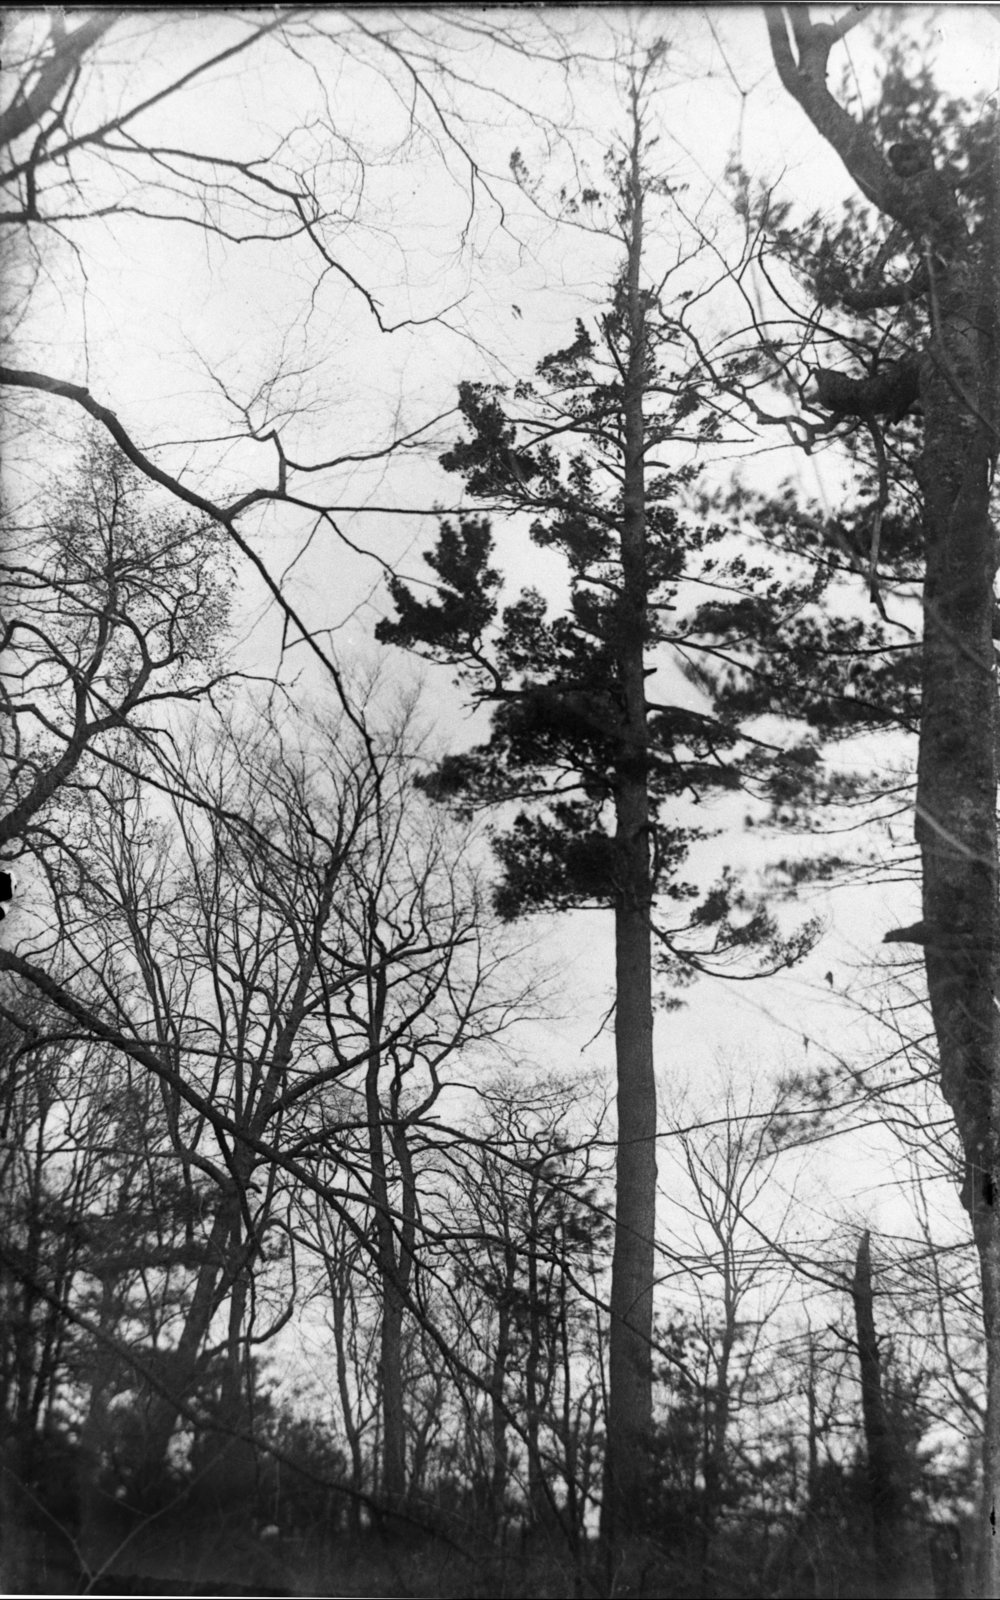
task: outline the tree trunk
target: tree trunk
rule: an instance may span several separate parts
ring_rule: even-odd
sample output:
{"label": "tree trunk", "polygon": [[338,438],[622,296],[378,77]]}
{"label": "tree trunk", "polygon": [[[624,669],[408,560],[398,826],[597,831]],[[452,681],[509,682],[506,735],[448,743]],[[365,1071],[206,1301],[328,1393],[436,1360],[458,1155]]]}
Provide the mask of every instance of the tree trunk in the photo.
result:
{"label": "tree trunk", "polygon": [[[369,1054],[366,1075],[366,1109],[372,1210],[382,1301],[379,1367],[383,1432],[382,1449],[382,1493],[388,1510],[399,1510],[406,1498],[406,1453],[402,1342],[406,1284],[411,1256],[393,1218],[390,1190],[389,1156],[387,1152],[380,1084],[383,1061],[382,1041],[388,982],[384,962],[379,962],[369,979]],[[404,1171],[403,1194],[404,1223],[413,1203],[411,1174],[409,1184]],[[406,1136],[396,1127],[394,1143]],[[374,964],[378,959],[373,946],[369,959]]]}
{"label": "tree trunk", "polygon": [[231,1240],[232,1253],[242,1262],[232,1279],[229,1295],[227,1340],[218,1393],[218,1426],[208,1441],[205,1462],[199,1477],[200,1486],[211,1494],[219,1507],[230,1506],[236,1501],[253,1502],[257,1480],[257,1447],[253,1436],[254,1414],[254,1383],[252,1366],[248,1359],[245,1325],[250,1284],[250,1260],[253,1252],[237,1233]]}
{"label": "tree trunk", "polygon": [[579,1558],[582,1532],[578,1472],[579,1440],[579,1419],[574,1414],[573,1364],[570,1341],[567,1290],[570,1268],[570,1251],[563,1224],[558,1261],[558,1307],[557,1350],[559,1362],[560,1400],[560,1415],[563,1451],[563,1476],[565,1488],[565,1509],[561,1519],[569,1548],[575,1560]]}
{"label": "tree trunk", "polygon": [[383,1415],[383,1466],[382,1485],[384,1498],[389,1509],[397,1509],[403,1505],[406,1493],[405,1418],[403,1389],[402,1352],[403,1304],[397,1288],[391,1277],[383,1277],[382,1293],[383,1298],[380,1348],[380,1369]]}
{"label": "tree trunk", "polygon": [[[990,516],[990,493],[1000,438],[1000,347],[998,341],[1000,214],[1000,151],[994,150],[992,182],[983,218],[971,235],[947,170],[930,159],[914,177],[893,172],[871,134],[838,104],[825,86],[830,47],[863,13],[844,13],[836,25],[814,25],[807,7],[765,7],[776,68],[783,84],[838,154],[868,199],[906,231],[922,259],[932,336],[920,363],[920,395],[924,416],[924,447],[917,474],[923,505],[925,556],[923,668],[915,831],[922,859],[923,921],[903,934],[924,947],[929,997],[939,1054],[942,1089],[954,1113],[966,1160],[962,1199],[969,1213],[981,1268],[987,1353],[987,1419],[984,1446],[984,1594],[1000,1596],[1000,1539],[996,1534],[996,1498],[1000,1477],[1000,1207],[996,1205],[1000,1122],[1000,909],[998,905],[997,778],[998,705],[993,631],[996,534]],[[857,289],[844,298],[855,309],[890,303],[881,284],[872,299]]]}
{"label": "tree trunk", "polygon": [[[916,830],[922,856],[924,924],[931,930],[924,948],[928,990],[939,1051],[942,1087],[955,1115],[966,1159],[962,1198],[970,1215],[981,1268],[987,1352],[986,1517],[992,1529],[995,1488],[1000,1481],[1000,1394],[1000,1324],[997,1312],[1000,1287],[1000,1221],[995,1203],[998,1167],[997,954],[1000,932],[997,915],[996,768],[997,700],[992,636],[993,531],[988,516],[988,460],[983,440],[974,436],[941,393],[943,425],[928,434],[923,467],[927,559],[923,693]],[[996,1539],[991,1535],[990,1595],[1000,1592]],[[928,385],[929,398],[944,387],[941,375],[934,372]]]}
{"label": "tree trunk", "polygon": [[819,1481],[819,1431],[816,1378],[816,1351],[810,1328],[808,1348],[807,1389],[807,1508],[810,1513],[814,1511],[817,1504]]}
{"label": "tree trunk", "polygon": [[338,1393],[341,1407],[341,1418],[350,1453],[352,1494],[349,1504],[349,1527],[356,1538],[361,1534],[360,1496],[364,1488],[364,1466],[360,1425],[350,1386],[348,1350],[348,1321],[357,1317],[350,1290],[351,1262],[343,1239],[335,1246],[336,1256],[326,1262],[328,1291],[332,1315]]}
{"label": "tree trunk", "polygon": [[900,1561],[905,1557],[898,1469],[894,1456],[892,1431],[884,1402],[881,1365],[875,1326],[871,1266],[870,1235],[867,1230],[862,1234],[857,1251],[852,1292],[856,1325],[870,1506],[876,1594],[886,1596],[897,1592]]}
{"label": "tree trunk", "polygon": [[98,1567],[105,1556],[99,1549],[105,1505],[102,1478],[111,1432],[111,1405],[117,1368],[121,1361],[112,1345],[118,1314],[116,1277],[113,1273],[97,1274],[100,1287],[98,1322],[99,1336],[93,1340],[82,1375],[89,1390],[84,1417],[80,1428],[77,1471],[79,1520],[78,1541],[81,1556],[90,1567]]}
{"label": "tree trunk", "polygon": [[1000,1543],[996,1536],[995,1507],[1000,1474],[1000,1214],[997,1206],[1000,1075],[998,1014],[1000,935],[996,807],[998,719],[996,664],[993,637],[996,534],[988,507],[997,447],[996,195],[992,215],[980,233],[978,255],[953,266],[938,288],[938,327],[924,363],[921,388],[925,414],[925,445],[919,471],[925,530],[924,649],[916,830],[922,861],[925,964],[944,1092],[955,1115],[966,1159],[962,1199],[969,1213],[980,1262],[987,1351],[987,1419],[984,1449],[986,1498],[981,1531],[986,1551],[986,1593],[1000,1594]]}
{"label": "tree trunk", "polygon": [[503,1285],[497,1299],[497,1332],[489,1376],[491,1459],[489,1482],[489,1514],[494,1538],[501,1538],[505,1527],[505,1505],[509,1473],[506,1412],[504,1394],[512,1350],[512,1300],[516,1275],[516,1256],[508,1241],[505,1245],[505,1272]]}
{"label": "tree trunk", "polygon": [[645,296],[639,283],[643,241],[643,193],[640,157],[641,123],[634,106],[626,271],[629,343],[624,402],[624,484],[621,547],[622,587],[618,610],[616,648],[625,712],[617,779],[615,919],[617,1134],[615,1225],[610,1302],[608,1410],[602,1536],[609,1552],[623,1538],[642,1532],[646,1523],[652,1416],[652,1345],[656,1188],[656,1094],[653,1049],[649,755],[645,670],[648,590],[645,507],[645,431],[643,402],[646,368]]}
{"label": "tree trunk", "polygon": [[175,1348],[169,1392],[161,1392],[152,1397],[147,1415],[144,1460],[144,1470],[154,1480],[166,1461],[170,1443],[181,1408],[192,1392],[197,1370],[197,1360],[215,1315],[235,1277],[234,1249],[238,1248],[240,1233],[239,1197],[231,1193],[221,1202],[214,1219],[182,1330]]}
{"label": "tree trunk", "polygon": [[701,1537],[701,1595],[708,1596],[714,1588],[713,1567],[715,1531],[722,1508],[726,1471],[731,1400],[729,1379],[732,1356],[738,1334],[736,1301],[733,1294],[727,1249],[724,1324],[720,1334],[721,1344],[715,1370],[715,1382],[705,1390],[707,1445],[703,1468],[704,1486]]}
{"label": "tree trunk", "polygon": [[535,1528],[545,1524],[547,1504],[540,1449],[540,1369],[542,1342],[541,1331],[542,1316],[548,1314],[547,1295],[544,1311],[540,1301],[538,1192],[537,1173],[533,1177],[529,1197],[527,1249],[528,1323],[528,1341],[525,1356],[525,1442],[527,1458],[527,1506],[529,1527]]}

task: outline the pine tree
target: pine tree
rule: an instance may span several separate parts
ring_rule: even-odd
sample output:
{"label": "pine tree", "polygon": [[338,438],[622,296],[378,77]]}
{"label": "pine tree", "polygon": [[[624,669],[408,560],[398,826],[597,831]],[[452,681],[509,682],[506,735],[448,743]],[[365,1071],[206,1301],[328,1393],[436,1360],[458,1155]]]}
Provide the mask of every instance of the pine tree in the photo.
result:
{"label": "pine tree", "polygon": [[[603,1532],[608,1549],[643,1529],[650,1457],[657,1118],[653,1044],[654,972],[680,982],[699,970],[722,970],[752,950],[759,967],[773,970],[796,959],[812,940],[811,926],[786,940],[765,906],[748,895],[729,871],[703,894],[680,876],[686,854],[704,831],[684,812],[714,792],[770,783],[777,769],[809,769],[817,757],[811,745],[783,753],[747,741],[733,717],[651,698],[650,677],[669,658],[685,672],[697,653],[773,633],[778,615],[814,599],[823,577],[800,589],[726,545],[732,529],[684,511],[695,475],[691,448],[718,437],[719,421],[684,374],[686,347],[676,313],[664,305],[664,280],[648,263],[648,202],[669,202],[670,187],[652,171],[644,92],[661,52],[655,50],[630,81],[628,142],[608,157],[612,223],[623,257],[606,310],[591,323],[578,319],[571,343],[540,361],[533,379],[512,389],[465,382],[458,399],[468,434],[441,458],[474,496],[529,517],[532,539],[565,559],[570,590],[567,610],[554,617],[540,592],[529,588],[504,607],[490,521],[474,514],[443,522],[427,563],[435,574],[435,598],[422,599],[397,577],[388,583],[396,618],[379,623],[377,637],[452,666],[472,700],[491,707],[491,736],[474,750],[448,755],[422,784],[434,797],[466,809],[520,804],[513,820],[493,833],[501,872],[495,903],[507,918],[542,909],[609,907],[614,912],[618,1138]],[[717,588],[718,598],[684,621],[671,621],[691,576]],[[527,184],[527,168],[515,154],[514,171]],[[769,709],[772,684],[754,710]]]}
{"label": "pine tree", "polygon": [[[998,560],[990,497],[1000,438],[1000,300],[996,267],[1000,226],[1000,169],[995,112],[966,108],[936,92],[921,51],[894,46],[884,33],[875,40],[882,71],[881,95],[862,105],[846,79],[835,93],[827,85],[833,49],[868,9],[845,11],[833,22],[815,22],[806,6],[765,8],[775,68],[785,90],[840,159],[860,192],[839,228],[807,223],[808,250],[800,258],[817,303],[814,316],[854,359],[835,368],[829,357],[812,373],[820,421],[808,438],[850,425],[871,437],[879,490],[872,524],[871,562],[874,575],[892,432],[914,405],[919,407],[919,433],[899,455],[900,478],[919,517],[923,597],[915,838],[920,851],[923,907],[920,931],[944,1095],[953,1110],[965,1157],[963,1197],[981,1262],[989,1373],[985,1460],[988,1509],[1000,1478],[1000,1220],[995,1202],[1000,1164],[1000,1027],[996,997],[1000,971],[1000,907],[996,808],[998,784],[994,581]],[[1000,1551],[991,1539],[983,1585],[992,1594],[1000,1585]]]}

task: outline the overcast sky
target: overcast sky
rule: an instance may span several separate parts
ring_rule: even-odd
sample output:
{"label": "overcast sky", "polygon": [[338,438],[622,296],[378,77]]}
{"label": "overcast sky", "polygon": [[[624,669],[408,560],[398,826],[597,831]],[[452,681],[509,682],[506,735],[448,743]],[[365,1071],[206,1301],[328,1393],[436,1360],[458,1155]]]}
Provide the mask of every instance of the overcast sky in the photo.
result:
{"label": "overcast sky", "polygon": [[[396,435],[426,429],[423,446],[372,464],[350,463],[320,475],[311,489],[339,505],[397,507],[399,511],[337,515],[351,542],[412,575],[436,524],[401,510],[454,503],[461,486],[438,468],[437,455],[454,433],[454,390],[463,377],[507,382],[528,375],[541,354],[570,341],[576,316],[592,317],[616,262],[606,239],[547,219],[511,181],[508,158],[516,147],[549,196],[563,184],[601,187],[601,155],[622,125],[616,51],[661,33],[671,44],[656,104],[663,174],[686,186],[678,203],[724,259],[740,235],[722,179],[732,155],[803,208],[836,207],[851,188],[842,170],[777,84],[758,7],[641,6],[391,13],[411,48],[435,35],[454,70],[438,108],[363,35],[384,25],[388,12],[326,13],[294,52],[277,38],[169,98],[133,126],[137,136],[246,159],[285,146],[289,164],[306,163],[341,219],[328,233],[337,258],[379,303],[385,324],[419,324],[380,333],[362,295],[336,270],[317,278],[315,254],[300,240],[232,245],[195,227],[117,216],[72,233],[82,252],[50,246],[46,283],[18,336],[19,360],[88,385],[158,459],[219,499],[274,475],[271,447],[236,436],[280,420],[289,452],[308,462],[381,449]],[[657,1028],[664,1086],[686,1084],[695,1104],[721,1056],[746,1075],[787,1069],[829,1048],[863,1057],[874,1030],[843,996],[863,995],[882,931],[916,914],[915,888],[883,886],[824,899],[830,935],[796,973],[761,984],[701,982]],[[114,29],[85,85],[97,120],[107,108],[138,99],[235,38],[255,14],[141,11]],[[593,915],[538,923],[546,957],[565,971],[565,1013],[538,1033],[539,1057],[609,1066],[611,1039],[592,1041],[610,992],[610,919]],[[323,530],[296,562],[287,590],[313,627],[328,628],[343,659],[374,659],[373,625],[384,609],[378,565]],[[942,75],[956,93],[981,102],[997,92],[1000,29],[984,7],[908,8],[910,25],[934,31]],[[276,575],[298,557],[311,522],[299,512],[267,510],[246,525]],[[728,830],[695,860],[758,866],[788,845],[739,833],[739,806],[717,813]],[[257,668],[277,649],[278,627],[249,578],[239,604],[241,638]],[[507,569],[557,595],[561,580],[556,559],[539,555],[517,525],[502,531]],[[833,494],[839,476],[790,451],[760,456],[754,444],[750,471],[795,477],[806,493]],[[868,24],[858,27],[838,50],[831,79],[845,66],[864,101],[873,83]],[[15,497],[44,482],[52,463],[14,453],[4,463],[7,491]],[[443,677],[426,672],[428,713],[446,707],[450,739],[466,729]],[[859,1163],[842,1187],[877,1214],[879,1171]],[[503,50],[457,24],[502,23],[524,50]],[[543,57],[566,39],[578,66],[571,74]],[[104,172],[108,201],[144,201]],[[659,241],[665,251],[692,235],[684,216]],[[320,680],[304,670],[301,690],[318,693]],[[55,435],[73,419],[51,407]],[[411,95],[423,130],[411,131]],[[722,318],[723,297],[705,315]]]}

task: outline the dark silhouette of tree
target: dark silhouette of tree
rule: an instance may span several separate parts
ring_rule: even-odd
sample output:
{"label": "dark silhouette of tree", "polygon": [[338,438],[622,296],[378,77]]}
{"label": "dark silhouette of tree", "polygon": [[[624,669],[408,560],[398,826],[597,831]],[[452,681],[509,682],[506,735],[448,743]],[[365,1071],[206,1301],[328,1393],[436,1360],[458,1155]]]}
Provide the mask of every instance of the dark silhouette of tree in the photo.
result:
{"label": "dark silhouette of tree", "polygon": [[905,1554],[903,1487],[899,1445],[894,1436],[884,1390],[883,1364],[876,1331],[872,1277],[870,1232],[866,1230],[859,1239],[852,1289],[856,1329],[868,1484],[870,1500],[875,1579],[880,1593],[893,1593],[897,1588],[900,1564]]}
{"label": "dark silhouette of tree", "polygon": [[[668,649],[696,682],[695,657],[776,629],[777,618],[812,595],[718,549],[726,529],[684,516],[684,497],[694,475],[689,447],[717,437],[720,422],[686,381],[675,313],[664,304],[669,272],[659,278],[645,220],[648,205],[671,201],[646,144],[644,104],[661,51],[655,48],[630,79],[628,137],[608,155],[607,231],[619,244],[623,265],[594,328],[579,320],[571,344],[540,361],[534,379],[505,390],[468,382],[459,389],[467,436],[441,458],[474,495],[531,517],[531,538],[566,561],[571,600],[565,614],[550,618],[543,595],[530,589],[501,611],[490,524],[472,515],[444,523],[428,562],[436,576],[434,598],[423,599],[398,578],[388,582],[397,617],[379,623],[376,636],[454,666],[471,697],[492,708],[490,740],[470,752],[448,756],[422,786],[435,797],[465,808],[520,802],[525,807],[493,836],[502,875],[494,899],[507,918],[545,907],[607,906],[614,910],[618,1141],[604,1524],[608,1542],[639,1527],[650,1425],[656,1104],[652,1049],[654,969],[679,981],[700,970],[730,970],[752,951],[759,969],[777,970],[808,948],[812,928],[785,940],[770,913],[727,873],[702,895],[681,876],[684,857],[701,830],[678,816],[683,801],[746,785],[764,791],[784,764],[800,770],[815,762],[815,750],[779,752],[744,739],[734,718],[653,697],[654,652]],[[672,623],[684,579],[694,574],[720,593],[692,617]],[[755,709],[774,708],[773,684]],[[528,186],[523,157],[512,161]]]}
{"label": "dark silhouette of tree", "polygon": [[173,708],[207,699],[231,677],[221,656],[229,605],[230,568],[218,530],[158,497],[114,447],[96,435],[85,444],[62,486],[20,504],[12,494],[5,511],[0,561],[7,607],[2,638],[7,657],[0,703],[0,753],[8,776],[0,825],[0,845],[29,855],[45,851],[53,808],[65,803],[70,786],[86,787],[105,764],[142,763],[143,744],[157,745],[157,723]]}
{"label": "dark silhouette of tree", "polygon": [[[923,915],[918,942],[923,951],[943,1087],[961,1136],[965,1165],[962,1193],[980,1256],[989,1372],[986,1438],[986,1507],[992,1505],[1000,1472],[1000,1226],[995,1202],[1000,1156],[997,986],[1000,943],[996,814],[997,704],[993,640],[996,537],[989,509],[992,476],[1000,442],[997,249],[1000,226],[996,125],[984,115],[976,139],[965,141],[963,163],[950,161],[959,143],[940,98],[918,125],[930,97],[926,70],[907,75],[905,56],[886,54],[885,112],[859,120],[826,85],[831,50],[865,12],[842,12],[834,22],[816,23],[808,8],[771,6],[765,10],[775,65],[784,87],[838,156],[890,236],[863,275],[842,253],[843,236],[828,235],[814,259],[812,280],[819,303],[862,318],[884,308],[900,308],[911,320],[909,369],[893,369],[922,411],[922,445],[911,465],[923,536],[923,637],[915,832],[921,855]],[[842,374],[820,374],[817,401],[831,425],[848,416],[869,427],[884,462],[883,426],[907,408],[885,393],[885,372],[876,370],[845,385]],[[996,1540],[988,1540],[991,1590],[1000,1582]],[[874,564],[883,488],[871,537]]]}
{"label": "dark silhouette of tree", "polygon": [[[590,1403],[600,1388],[594,1320],[600,1314],[593,1302],[595,1280],[605,1272],[610,1226],[601,1198],[601,1166],[592,1131],[573,1129],[573,1107],[559,1086],[534,1078],[524,1083],[511,1074],[486,1086],[481,1121],[472,1127],[466,1172],[459,1174],[445,1221],[453,1236],[454,1305],[466,1318],[465,1337],[480,1349],[489,1419],[488,1447],[482,1451],[475,1488],[490,1529],[502,1544],[508,1522],[518,1520],[527,1539],[539,1532],[580,1558],[586,1549],[586,1520],[596,1452]],[[517,1456],[524,1458],[525,1470],[514,1470]]]}
{"label": "dark silhouette of tree", "polygon": [[[341,537],[337,516],[379,509],[331,486],[331,476],[389,458],[405,438],[411,442],[437,419],[424,416],[414,429],[352,440],[309,460],[294,436],[302,414],[300,370],[281,358],[246,398],[217,362],[213,375],[227,420],[191,451],[153,440],[135,417],[142,400],[122,373],[112,394],[91,382],[85,334],[73,329],[81,357],[74,368],[65,347],[45,359],[44,313],[33,312],[50,278],[84,322],[91,246],[100,228],[113,227],[123,259],[151,260],[150,239],[200,237],[207,248],[286,261],[289,279],[303,270],[302,302],[290,301],[289,325],[314,314],[319,299],[337,289],[386,335],[448,319],[436,279],[425,316],[411,315],[414,279],[401,272],[405,303],[391,310],[380,256],[375,290],[368,211],[357,202],[368,186],[368,163],[384,160],[382,124],[405,108],[390,137],[394,160],[415,151],[431,162],[445,193],[461,198],[456,247],[461,253],[481,208],[503,215],[503,198],[469,142],[467,125],[498,92],[489,80],[479,85],[465,72],[468,24],[430,15],[370,18],[291,5],[271,18],[219,14],[208,38],[168,17],[117,8],[75,24],[41,13],[8,19],[5,60],[13,95],[0,117],[0,226],[6,269],[0,383],[26,449],[66,410],[97,425],[139,472],[218,528],[264,586],[294,638],[311,652],[346,705],[339,664],[257,547],[249,524],[262,508],[287,515],[298,536],[304,525]],[[273,146],[251,118],[228,143],[205,133],[201,110],[239,74],[259,73],[268,84],[295,83],[273,114],[281,129]],[[557,67],[571,56],[556,27],[541,23],[530,44],[507,29],[483,24],[478,35],[510,60],[537,53]],[[323,86],[345,69],[385,99],[360,133],[347,111],[342,126]],[[217,467],[219,433],[243,440],[249,467],[238,491]],[[550,116],[522,105],[524,120],[561,136]],[[167,435],[189,431],[166,423]]]}

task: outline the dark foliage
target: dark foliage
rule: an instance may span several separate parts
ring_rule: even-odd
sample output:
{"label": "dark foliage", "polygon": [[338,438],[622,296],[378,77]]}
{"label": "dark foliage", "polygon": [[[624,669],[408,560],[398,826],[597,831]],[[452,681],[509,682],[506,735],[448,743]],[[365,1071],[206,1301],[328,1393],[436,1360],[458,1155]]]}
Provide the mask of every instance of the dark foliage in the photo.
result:
{"label": "dark foliage", "polygon": [[[628,737],[621,665],[631,637],[619,536],[624,509],[620,484],[622,386],[609,378],[626,333],[618,294],[594,333],[579,321],[573,343],[540,361],[534,379],[512,390],[464,383],[458,397],[468,434],[441,458],[447,469],[462,473],[468,490],[528,515],[532,541],[564,556],[570,585],[567,607],[554,615],[538,590],[526,589],[504,607],[491,526],[480,517],[444,522],[426,561],[435,576],[436,598],[424,600],[399,578],[389,581],[396,616],[378,623],[377,637],[455,667],[468,694],[491,709],[491,736],[470,751],[448,755],[420,784],[428,793],[466,812],[482,807],[517,806],[513,819],[493,830],[501,876],[494,899],[504,918],[538,910],[614,904],[623,887],[612,820],[621,786],[637,776],[648,783],[652,808],[651,848],[655,893],[669,905],[698,899],[681,875],[685,855],[706,832],[692,809],[715,794],[742,787],[759,796],[803,781],[816,756],[747,745],[740,723],[775,710],[828,730],[838,726],[836,712],[825,711],[824,680],[843,672],[829,652],[857,651],[862,627],[829,640],[817,606],[829,573],[796,584],[733,550],[738,511],[713,521],[709,504],[690,500],[691,468],[649,474],[647,486],[644,648],[650,662],[689,679],[708,708],[646,698],[647,751],[637,768]],[[663,969],[676,977],[758,943],[763,967],[795,959],[804,941],[782,942],[770,917],[724,878],[689,915],[662,923]],[[672,374],[673,336],[668,318],[649,313],[650,441],[667,440],[701,411],[697,393]],[[718,595],[675,623],[692,577]],[[558,433],[567,439],[563,454],[549,440]]]}

